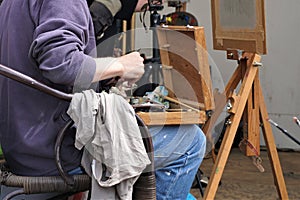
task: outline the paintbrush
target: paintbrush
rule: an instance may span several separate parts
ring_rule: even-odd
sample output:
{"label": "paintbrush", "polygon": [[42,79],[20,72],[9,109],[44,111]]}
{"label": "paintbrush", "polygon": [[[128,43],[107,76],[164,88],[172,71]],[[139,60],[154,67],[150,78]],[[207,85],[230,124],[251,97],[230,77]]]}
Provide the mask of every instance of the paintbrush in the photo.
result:
{"label": "paintbrush", "polygon": [[269,122],[277,128],[283,133],[296,143],[299,145],[300,145],[300,141],[298,140],[289,133],[288,132],[287,130],[279,126],[277,123],[270,119],[267,119]]}
{"label": "paintbrush", "polygon": [[293,117],[294,122],[300,127],[300,121],[297,117]]}

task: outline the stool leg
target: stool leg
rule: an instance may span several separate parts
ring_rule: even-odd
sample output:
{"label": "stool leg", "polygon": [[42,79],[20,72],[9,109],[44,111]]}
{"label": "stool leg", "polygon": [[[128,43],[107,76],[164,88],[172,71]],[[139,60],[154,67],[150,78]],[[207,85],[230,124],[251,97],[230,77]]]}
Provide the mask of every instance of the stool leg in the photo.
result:
{"label": "stool leg", "polygon": [[196,174],[196,180],[199,187],[200,193],[203,198],[204,193],[201,181],[202,176],[202,172],[199,168]]}

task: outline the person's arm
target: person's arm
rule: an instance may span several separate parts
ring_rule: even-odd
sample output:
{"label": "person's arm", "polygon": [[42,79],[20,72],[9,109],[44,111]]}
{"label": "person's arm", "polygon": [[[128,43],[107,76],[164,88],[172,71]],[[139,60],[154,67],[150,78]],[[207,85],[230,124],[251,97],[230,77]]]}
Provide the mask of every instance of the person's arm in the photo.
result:
{"label": "person's arm", "polygon": [[83,78],[88,82],[92,81],[96,68],[96,64],[93,58],[88,54],[92,54],[94,46],[94,36],[90,28],[92,24],[89,11],[86,2],[81,0],[77,1],[67,0],[55,0],[51,1],[44,1],[40,8],[33,8],[32,13],[32,17],[36,25],[33,37],[33,42],[28,56],[33,59],[37,64],[43,76],[50,81],[56,84],[72,86],[73,85],[78,74],[84,69],[85,73]]}
{"label": "person's arm", "polygon": [[118,76],[121,78],[121,81],[128,81],[129,83],[133,83],[140,79],[144,72],[144,68],[143,59],[138,52],[133,52],[117,58],[96,58],[97,67],[101,65],[101,63],[106,62],[105,64],[106,68],[102,67],[98,67],[96,68],[96,72],[94,78],[93,77],[93,82],[97,82],[97,81]]}
{"label": "person's arm", "polygon": [[143,68],[142,59],[134,53],[125,56],[121,58],[115,58],[114,62],[106,62],[100,58],[94,58],[88,55],[88,54],[96,50],[87,48],[89,46],[94,47],[95,40],[93,34],[89,34],[92,24],[87,6],[83,1],[59,0],[53,1],[44,1],[42,7],[39,11],[39,15],[32,15],[37,24],[33,38],[34,40],[29,55],[38,65],[41,71],[43,76],[52,82],[57,84],[73,86],[79,75],[80,77],[80,83],[87,85],[94,81],[94,82],[108,78],[119,76],[124,79],[137,80],[143,72]]}

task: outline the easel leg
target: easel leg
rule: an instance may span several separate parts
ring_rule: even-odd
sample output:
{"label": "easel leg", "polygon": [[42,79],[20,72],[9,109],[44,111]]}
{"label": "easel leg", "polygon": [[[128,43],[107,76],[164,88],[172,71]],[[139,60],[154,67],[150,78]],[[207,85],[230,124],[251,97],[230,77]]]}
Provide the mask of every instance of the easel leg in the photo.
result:
{"label": "easel leg", "polygon": [[232,93],[232,91],[236,88],[238,84],[241,79],[241,66],[238,66],[234,72],[227,85],[224,92],[219,94],[218,91],[214,93],[215,103],[216,107],[212,115],[204,125],[202,129],[203,131],[207,137],[207,141],[211,143],[212,149],[212,153],[213,161],[215,164],[216,158],[216,156],[214,150],[214,146],[215,142],[213,137],[212,139],[212,129],[217,120],[225,107],[228,100],[228,99]]}
{"label": "easel leg", "polygon": [[266,145],[267,145],[268,152],[268,156],[270,161],[273,172],[274,180],[278,193],[280,199],[284,199],[284,200],[288,199],[288,196],[285,182],[284,180],[282,171],[277,151],[274,139],[272,132],[272,129],[270,124],[268,121],[268,115],[261,87],[258,88],[260,88],[259,92],[260,100],[260,119],[262,123],[262,129]]}
{"label": "easel leg", "polygon": [[252,90],[250,92],[244,112],[243,119],[243,139],[245,139],[250,143],[252,144],[255,149],[250,148],[247,144],[245,150],[245,155],[248,156],[259,156],[260,150],[260,131],[259,110],[259,72],[258,70],[252,86]]}
{"label": "easel leg", "polygon": [[[247,67],[246,73],[239,92],[240,99],[236,106],[236,112],[231,116],[230,120],[232,123],[227,127],[217,158],[211,173],[210,180],[205,192],[204,199],[210,199],[208,200],[214,199],[218,186],[226,164],[232,145],[239,124],[244,111],[245,106],[251,90],[253,82],[256,76],[258,68],[250,66],[252,67]],[[252,66],[252,62],[260,60],[260,56],[252,56],[249,62]],[[236,80],[232,80],[229,84],[232,84],[236,83]],[[242,65],[245,63],[241,63],[239,67],[246,67]],[[232,88],[231,85],[225,87],[228,88]]]}

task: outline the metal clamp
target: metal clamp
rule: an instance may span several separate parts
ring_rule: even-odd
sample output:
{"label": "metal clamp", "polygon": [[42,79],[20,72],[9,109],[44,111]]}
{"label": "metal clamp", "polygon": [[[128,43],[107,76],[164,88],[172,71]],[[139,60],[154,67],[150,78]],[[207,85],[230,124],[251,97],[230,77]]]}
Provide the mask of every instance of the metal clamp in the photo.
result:
{"label": "metal clamp", "polygon": [[253,66],[258,67],[262,67],[264,65],[262,63],[258,62],[255,61],[253,64]]}

